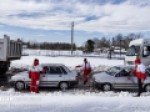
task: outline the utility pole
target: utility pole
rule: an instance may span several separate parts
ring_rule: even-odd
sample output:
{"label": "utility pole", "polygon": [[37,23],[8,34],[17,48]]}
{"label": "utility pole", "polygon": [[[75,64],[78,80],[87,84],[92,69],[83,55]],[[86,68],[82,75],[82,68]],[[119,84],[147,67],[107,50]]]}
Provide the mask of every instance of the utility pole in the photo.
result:
{"label": "utility pole", "polygon": [[120,38],[120,60],[121,58],[121,42],[122,40]]}
{"label": "utility pole", "polygon": [[112,46],[111,48],[112,45],[110,39],[109,40],[109,59],[111,59],[111,58]]}
{"label": "utility pole", "polygon": [[74,22],[72,22],[71,25],[71,55],[73,55],[73,50],[74,38]]}

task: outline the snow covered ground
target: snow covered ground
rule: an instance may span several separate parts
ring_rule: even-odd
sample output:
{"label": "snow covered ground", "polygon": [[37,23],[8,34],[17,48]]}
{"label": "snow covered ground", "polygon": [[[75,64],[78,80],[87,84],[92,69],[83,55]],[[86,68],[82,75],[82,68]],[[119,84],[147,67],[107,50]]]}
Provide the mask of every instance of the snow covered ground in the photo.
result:
{"label": "snow covered ground", "polygon": [[[30,93],[29,91],[23,92],[17,92],[13,90],[15,89],[9,89],[5,91],[0,90],[0,112],[35,112],[33,111],[40,112],[150,112],[150,93],[143,93],[141,97],[132,97],[136,95],[136,93],[122,92],[104,92],[98,91],[94,92],[90,92],[90,90],[80,90],[74,89],[63,92],[58,90],[59,91],[42,91],[38,94]],[[34,59],[34,58],[38,58],[40,61],[40,63],[63,63],[67,66],[74,68],[77,64],[82,64],[83,60],[84,57],[65,57],[59,56],[59,57],[37,56],[24,56],[20,59],[22,60],[13,61],[11,65],[11,67],[17,67],[19,68],[31,66]],[[123,65],[123,60],[113,60],[103,59],[96,57],[89,57],[86,59],[88,59],[94,69],[94,67],[105,66]]]}
{"label": "snow covered ground", "polygon": [[149,112],[150,110],[150,93],[143,93],[143,96],[139,97],[132,97],[136,94],[135,93],[121,92],[116,93],[114,92],[100,92],[94,93],[96,92],[80,91],[73,90],[70,92],[63,92],[59,91],[51,92],[41,92],[40,94],[28,93],[29,92],[25,93],[16,92],[12,89],[8,90],[10,91],[0,91],[0,110],[2,110],[2,112],[49,112]]}
{"label": "snow covered ground", "polygon": [[[22,54],[25,55],[34,56],[32,55],[36,56],[34,55],[39,56],[72,56],[71,53],[71,51],[57,50],[37,50],[27,49],[23,49],[23,50]],[[80,57],[86,56],[95,57],[101,57],[106,58],[108,57],[108,53],[107,52],[103,53],[105,52],[101,53],[103,52],[99,53],[101,52],[86,53],[83,53],[83,52],[79,50],[75,50],[74,52],[73,50],[73,56],[79,56],[77,57],[81,56]],[[122,54],[120,57],[120,50],[115,50],[115,52],[114,54],[113,52],[111,57],[115,59],[119,58],[124,59],[125,55],[124,50],[122,50]]]}

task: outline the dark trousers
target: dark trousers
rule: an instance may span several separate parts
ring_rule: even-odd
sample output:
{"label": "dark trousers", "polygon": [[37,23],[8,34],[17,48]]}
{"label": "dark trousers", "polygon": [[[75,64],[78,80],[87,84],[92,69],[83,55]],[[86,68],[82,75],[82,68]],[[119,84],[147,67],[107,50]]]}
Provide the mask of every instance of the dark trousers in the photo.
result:
{"label": "dark trousers", "polygon": [[138,79],[138,92],[137,96],[140,96],[143,91],[143,85],[141,79]]}

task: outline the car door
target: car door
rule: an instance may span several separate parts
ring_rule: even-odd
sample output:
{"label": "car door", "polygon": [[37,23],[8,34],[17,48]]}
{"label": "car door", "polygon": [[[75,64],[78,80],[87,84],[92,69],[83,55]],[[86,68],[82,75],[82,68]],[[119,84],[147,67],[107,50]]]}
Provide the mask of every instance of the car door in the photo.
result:
{"label": "car door", "polygon": [[63,80],[66,81],[67,81],[71,79],[71,75],[69,75],[67,70],[66,70],[65,66],[60,66],[61,72],[62,70]]}
{"label": "car door", "polygon": [[46,77],[49,73],[49,67],[47,66],[43,66],[43,71],[40,75],[40,86],[47,86],[47,78]]}
{"label": "car door", "polygon": [[44,75],[42,77],[42,84],[45,86],[57,87],[59,83],[60,82],[64,80],[63,74],[61,70],[60,66],[49,66],[48,68],[48,72]]}
{"label": "car door", "polygon": [[120,72],[115,75],[115,88],[122,89],[130,89],[137,88],[137,82],[136,77],[127,72],[125,69],[122,69]]}

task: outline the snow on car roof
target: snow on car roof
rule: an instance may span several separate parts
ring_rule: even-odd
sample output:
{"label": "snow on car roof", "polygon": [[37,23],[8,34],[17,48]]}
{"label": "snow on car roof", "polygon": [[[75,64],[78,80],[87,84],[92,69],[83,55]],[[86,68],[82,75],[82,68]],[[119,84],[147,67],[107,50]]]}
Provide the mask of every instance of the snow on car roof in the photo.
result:
{"label": "snow on car roof", "polygon": [[130,66],[120,65],[121,66],[117,65],[119,66],[115,66],[113,67],[118,67],[122,69],[125,68],[134,68],[134,66]]}
{"label": "snow on car roof", "polygon": [[39,65],[43,66],[66,66],[64,64],[54,63],[43,63]]}

